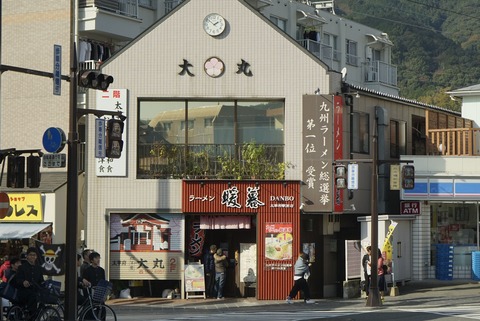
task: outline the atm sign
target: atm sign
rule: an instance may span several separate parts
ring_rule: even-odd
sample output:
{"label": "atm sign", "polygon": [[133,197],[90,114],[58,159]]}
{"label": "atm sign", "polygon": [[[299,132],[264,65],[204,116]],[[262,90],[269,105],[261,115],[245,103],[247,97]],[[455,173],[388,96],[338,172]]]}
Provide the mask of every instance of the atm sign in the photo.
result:
{"label": "atm sign", "polygon": [[419,215],[420,215],[420,202],[418,201],[402,201],[401,204],[401,209],[400,213],[402,214]]}

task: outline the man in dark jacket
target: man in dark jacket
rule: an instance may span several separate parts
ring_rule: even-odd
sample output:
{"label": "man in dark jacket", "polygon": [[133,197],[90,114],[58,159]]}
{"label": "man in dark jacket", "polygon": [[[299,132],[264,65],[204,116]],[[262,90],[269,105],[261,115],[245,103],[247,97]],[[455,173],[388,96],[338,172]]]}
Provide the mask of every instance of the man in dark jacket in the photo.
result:
{"label": "man in dark jacket", "polygon": [[214,294],[215,276],[215,268],[214,253],[215,255],[217,249],[216,245],[211,245],[210,248],[209,252],[206,252],[204,256],[204,261],[205,283],[205,288],[206,296],[209,297],[214,297],[215,293]]}
{"label": "man in dark jacket", "polygon": [[29,247],[26,253],[26,262],[19,266],[18,271],[16,274],[15,279],[16,286],[18,290],[18,301],[22,304],[26,305],[30,315],[32,318],[36,315],[38,307],[38,297],[40,289],[44,282],[43,272],[41,267],[37,263],[37,251],[35,247]]}

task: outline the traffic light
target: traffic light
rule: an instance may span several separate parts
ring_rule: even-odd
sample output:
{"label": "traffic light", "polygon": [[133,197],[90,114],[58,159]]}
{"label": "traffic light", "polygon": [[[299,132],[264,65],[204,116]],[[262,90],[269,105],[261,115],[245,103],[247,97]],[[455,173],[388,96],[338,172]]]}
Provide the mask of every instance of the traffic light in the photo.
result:
{"label": "traffic light", "polygon": [[24,188],[25,182],[25,157],[16,155],[8,155],[7,178],[7,187],[16,188]]}
{"label": "traffic light", "polygon": [[114,80],[112,76],[100,73],[99,71],[89,70],[84,70],[79,73],[78,82],[79,86],[93,89],[102,90],[107,90],[109,86]]}
{"label": "traffic light", "polygon": [[335,165],[334,167],[334,171],[335,187],[338,189],[346,189],[347,187],[347,169],[345,165]]}
{"label": "traffic light", "polygon": [[122,120],[116,119],[111,119],[107,121],[107,125],[106,136],[107,136],[106,143],[106,156],[109,158],[120,158],[123,147],[123,143],[122,136],[124,128],[124,124]]}
{"label": "traffic light", "polygon": [[413,189],[415,184],[415,170],[413,165],[404,165],[402,169],[402,188],[405,189]]}
{"label": "traffic light", "polygon": [[41,160],[39,156],[34,156],[32,155],[27,158],[27,186],[31,188],[38,188],[40,185],[41,174],[40,173],[40,168]]}

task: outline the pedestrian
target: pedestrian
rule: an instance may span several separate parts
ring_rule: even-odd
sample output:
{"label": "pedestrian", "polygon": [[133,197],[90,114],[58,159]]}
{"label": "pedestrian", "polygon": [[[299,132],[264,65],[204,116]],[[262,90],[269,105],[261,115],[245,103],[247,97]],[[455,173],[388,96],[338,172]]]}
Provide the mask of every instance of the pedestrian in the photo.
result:
{"label": "pedestrian", "polygon": [[96,252],[92,252],[89,256],[90,265],[85,269],[83,273],[82,278],[88,281],[91,285],[92,286],[96,286],[99,282],[101,280],[105,280],[105,270],[99,265],[100,263],[100,254]]}
{"label": "pedestrian", "polygon": [[286,299],[286,302],[291,304],[293,303],[293,299],[299,291],[303,291],[304,298],[304,302],[308,304],[315,303],[315,301],[311,300],[309,288],[307,281],[310,274],[310,269],[311,263],[309,263],[309,258],[308,254],[302,252],[299,256],[294,266],[294,284],[289,294]]}
{"label": "pedestrian", "polygon": [[380,293],[380,297],[382,301],[384,300],[384,296],[386,289],[385,273],[384,264],[384,260],[380,249],[378,249],[378,263],[377,267],[378,283],[378,288]]}
{"label": "pedestrian", "polygon": [[371,246],[367,246],[366,249],[367,253],[363,256],[362,261],[363,270],[364,274],[364,280],[366,296],[368,297],[369,293],[370,282],[371,274],[371,268],[370,264],[371,256]]}
{"label": "pedestrian", "polygon": [[13,279],[18,270],[18,268],[22,265],[22,261],[17,257],[14,257],[10,259],[10,268],[5,271],[5,275],[9,283],[10,282],[14,282]]}
{"label": "pedestrian", "polygon": [[5,255],[4,260],[3,264],[0,267],[0,277],[2,282],[7,282],[8,280],[8,279],[5,274],[6,271],[10,268],[11,264],[11,263],[8,257],[6,256]]}
{"label": "pedestrian", "polygon": [[88,249],[86,249],[82,251],[83,262],[80,267],[80,276],[83,276],[83,274],[86,268],[88,268],[90,265],[90,261],[89,256],[92,252],[92,250]]}
{"label": "pedestrian", "polygon": [[228,262],[226,257],[223,253],[223,250],[219,247],[214,255],[215,269],[215,284],[214,289],[217,296],[217,299],[224,299],[223,292],[224,287],[226,278],[226,269],[228,266]]}
{"label": "pedestrian", "polygon": [[216,245],[211,245],[208,252],[205,253],[204,258],[205,285],[205,290],[207,298],[208,297],[214,297],[215,293],[214,291],[215,279],[215,265],[214,254],[216,253],[217,249]]}
{"label": "pedestrian", "polygon": [[[84,303],[87,298],[86,294],[84,290],[85,287],[90,287],[91,285],[89,281],[85,279],[81,276],[79,271],[78,270],[77,279],[77,305],[80,305]],[[82,256],[79,254],[77,254],[77,267],[80,268],[82,263]]]}
{"label": "pedestrian", "polygon": [[31,247],[27,249],[26,256],[26,262],[23,262],[19,267],[15,277],[15,283],[18,290],[18,300],[20,304],[26,305],[31,318],[35,317],[38,309],[38,295],[44,282],[43,271],[39,264],[37,264],[37,258],[38,256],[36,247]]}

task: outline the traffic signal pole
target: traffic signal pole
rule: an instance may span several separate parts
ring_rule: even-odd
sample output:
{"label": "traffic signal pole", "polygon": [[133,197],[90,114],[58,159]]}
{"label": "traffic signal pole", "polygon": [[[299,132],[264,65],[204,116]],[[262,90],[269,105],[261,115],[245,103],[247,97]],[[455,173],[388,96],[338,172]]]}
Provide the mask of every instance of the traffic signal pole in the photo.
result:
{"label": "traffic signal pole", "polygon": [[77,75],[76,34],[76,0],[71,0],[70,7],[70,63],[69,112],[68,150],[67,173],[67,202],[66,225],[66,265],[65,288],[65,321],[75,321],[77,318],[77,241],[78,216],[78,150],[77,109]]}

